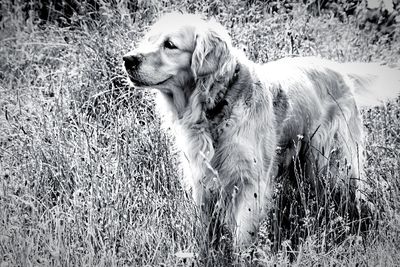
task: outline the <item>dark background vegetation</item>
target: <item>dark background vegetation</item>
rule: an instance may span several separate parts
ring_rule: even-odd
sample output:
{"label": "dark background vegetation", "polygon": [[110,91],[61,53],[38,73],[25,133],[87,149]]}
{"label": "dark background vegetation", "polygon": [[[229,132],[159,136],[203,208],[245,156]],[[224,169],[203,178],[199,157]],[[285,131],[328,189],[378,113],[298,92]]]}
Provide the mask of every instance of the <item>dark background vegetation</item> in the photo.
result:
{"label": "dark background vegetation", "polygon": [[[391,65],[397,64],[400,58],[399,1],[393,0],[393,8],[370,8],[365,1],[324,0],[318,1],[229,1],[193,0],[175,1],[69,0],[57,1],[47,0],[35,1],[7,0],[0,4],[0,266],[108,266],[112,265],[159,266],[203,265],[193,254],[202,250],[204,236],[199,230],[196,212],[190,197],[180,185],[181,175],[172,139],[160,130],[159,118],[154,111],[152,93],[128,87],[120,58],[137,43],[147,28],[161,14],[169,11],[198,12],[218,19],[229,31],[236,46],[242,47],[251,60],[265,62],[290,55],[316,55],[339,61],[376,61]],[[279,204],[261,226],[256,246],[249,251],[239,251],[235,260],[236,265],[261,266],[293,264],[303,266],[320,265],[370,265],[395,266],[399,264],[400,228],[400,180],[399,173],[400,151],[400,109],[398,99],[384,105],[363,111],[366,135],[367,158],[366,171],[371,180],[380,181],[372,198],[381,214],[374,222],[377,227],[363,235],[349,231],[351,220],[343,213],[324,207],[322,215],[308,210],[315,199],[306,195],[294,206],[302,211],[289,213],[291,227],[283,229],[277,217],[281,212]],[[307,189],[301,183],[295,194],[299,195]],[[219,264],[218,255],[212,255],[212,262]],[[329,221],[321,225],[320,220],[328,217]]]}

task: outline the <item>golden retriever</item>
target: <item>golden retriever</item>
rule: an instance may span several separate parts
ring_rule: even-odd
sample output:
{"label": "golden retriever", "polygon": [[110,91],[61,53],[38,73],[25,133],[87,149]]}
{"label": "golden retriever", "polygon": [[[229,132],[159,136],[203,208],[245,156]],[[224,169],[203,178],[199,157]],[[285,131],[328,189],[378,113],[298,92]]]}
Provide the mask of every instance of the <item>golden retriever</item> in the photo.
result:
{"label": "golden retriever", "polygon": [[356,202],[363,198],[363,192],[368,189],[363,173],[363,128],[359,112],[359,106],[379,104],[381,100],[395,97],[399,90],[398,71],[373,64],[352,63],[342,64],[316,58],[287,58],[261,65],[251,62],[238,50],[233,48],[227,31],[214,20],[205,21],[196,15],[172,13],[164,16],[153,26],[135,50],[126,54],[123,58],[128,77],[134,86],[158,89],[162,111],[172,113],[173,129],[182,153],[182,162],[186,180],[190,186],[195,201],[201,210],[206,222],[211,223],[215,218],[230,229],[237,245],[248,245],[253,241],[259,222],[271,206],[275,179],[293,164],[294,160],[302,158],[305,178],[326,173],[336,174],[333,162],[341,161],[348,166],[348,175],[339,179],[334,175],[325,175],[337,186],[351,186],[357,193]]}

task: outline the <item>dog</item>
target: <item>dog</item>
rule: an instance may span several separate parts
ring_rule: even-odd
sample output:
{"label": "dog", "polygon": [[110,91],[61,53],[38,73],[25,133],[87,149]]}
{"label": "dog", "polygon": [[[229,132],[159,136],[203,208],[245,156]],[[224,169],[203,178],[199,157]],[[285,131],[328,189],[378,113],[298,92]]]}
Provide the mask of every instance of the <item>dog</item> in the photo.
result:
{"label": "dog", "polygon": [[[318,175],[339,187],[351,187],[354,192],[354,201],[361,203],[366,201],[364,192],[370,189],[363,172],[363,127],[359,111],[360,107],[378,105],[383,101],[397,97],[400,88],[399,71],[371,63],[339,63],[314,57],[290,57],[260,65],[248,60],[242,52],[233,47],[229,33],[216,20],[203,20],[199,15],[171,13],[164,16],[154,24],[135,50],[128,52],[123,58],[127,74],[134,87],[153,88],[158,92],[158,102],[164,116],[167,111],[179,147],[182,152],[182,162],[186,183],[191,188],[194,200],[202,212],[202,217],[209,225],[226,225],[233,235],[234,243],[238,246],[247,246],[253,242],[259,223],[271,207],[276,180],[296,165],[295,161],[301,161],[304,178],[310,179]],[[339,161],[347,167],[347,176],[339,178],[334,165]],[[289,175],[284,179],[295,179]]]}

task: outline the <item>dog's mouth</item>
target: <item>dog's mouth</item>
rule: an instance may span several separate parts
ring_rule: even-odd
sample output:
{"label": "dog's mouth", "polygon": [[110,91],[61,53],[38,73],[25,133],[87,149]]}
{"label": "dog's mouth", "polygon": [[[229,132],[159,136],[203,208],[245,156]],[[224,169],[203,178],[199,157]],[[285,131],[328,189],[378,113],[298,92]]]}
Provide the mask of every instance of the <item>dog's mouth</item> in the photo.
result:
{"label": "dog's mouth", "polygon": [[172,78],[172,76],[170,76],[167,78],[159,82],[155,83],[150,83],[142,80],[137,77],[133,76],[132,74],[128,74],[130,80],[135,86],[142,87],[146,87],[162,85],[163,84]]}
{"label": "dog's mouth", "polygon": [[148,85],[148,84],[144,82],[139,79],[138,79],[130,74],[128,74],[128,76],[130,80],[135,86],[142,87]]}

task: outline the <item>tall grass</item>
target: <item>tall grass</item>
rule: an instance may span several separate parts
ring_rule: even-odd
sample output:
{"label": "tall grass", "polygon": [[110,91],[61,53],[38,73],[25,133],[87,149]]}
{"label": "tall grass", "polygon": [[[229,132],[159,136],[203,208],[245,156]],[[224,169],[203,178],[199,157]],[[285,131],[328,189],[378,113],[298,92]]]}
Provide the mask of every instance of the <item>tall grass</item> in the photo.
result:
{"label": "tall grass", "polygon": [[[154,111],[151,92],[128,87],[122,68],[121,57],[140,39],[146,29],[160,13],[170,10],[196,11],[219,19],[229,30],[236,45],[244,48],[251,59],[260,63],[290,55],[318,55],[340,61],[383,61],[389,63],[398,63],[400,49],[398,28],[388,36],[374,30],[360,30],[356,19],[350,17],[342,23],[334,17],[309,15],[304,6],[296,6],[290,13],[272,14],[264,3],[236,2],[188,1],[178,2],[137,2],[135,14],[125,2],[114,1],[112,6],[101,1],[98,13],[94,18],[84,13],[71,18],[71,25],[61,27],[55,22],[39,21],[35,12],[26,15],[23,2],[7,1],[1,4],[0,41],[0,256],[1,266],[79,266],[83,265],[98,266],[130,265],[135,266],[167,266],[202,265],[206,262],[222,263],[217,254],[211,259],[201,260],[191,254],[201,251],[204,239],[190,195],[180,186],[181,174],[176,159],[176,152],[169,137],[160,130],[159,119]],[[238,251],[234,265],[285,265],[290,263],[296,265],[397,265],[400,261],[398,253],[400,241],[400,193],[399,161],[400,155],[400,111],[398,102],[392,102],[363,112],[367,135],[367,156],[366,170],[371,179],[387,181],[385,188],[376,188],[374,199],[380,210],[379,227],[368,236],[347,233],[341,241],[327,245],[324,239],[346,229],[349,220],[331,220],[328,226],[317,223],[317,213],[295,219],[307,227],[307,233],[296,247],[284,234],[278,247],[270,236],[282,232],[273,214],[262,224],[256,246],[246,251]],[[275,217],[282,212],[277,202]],[[306,206],[314,200],[305,198]]]}

